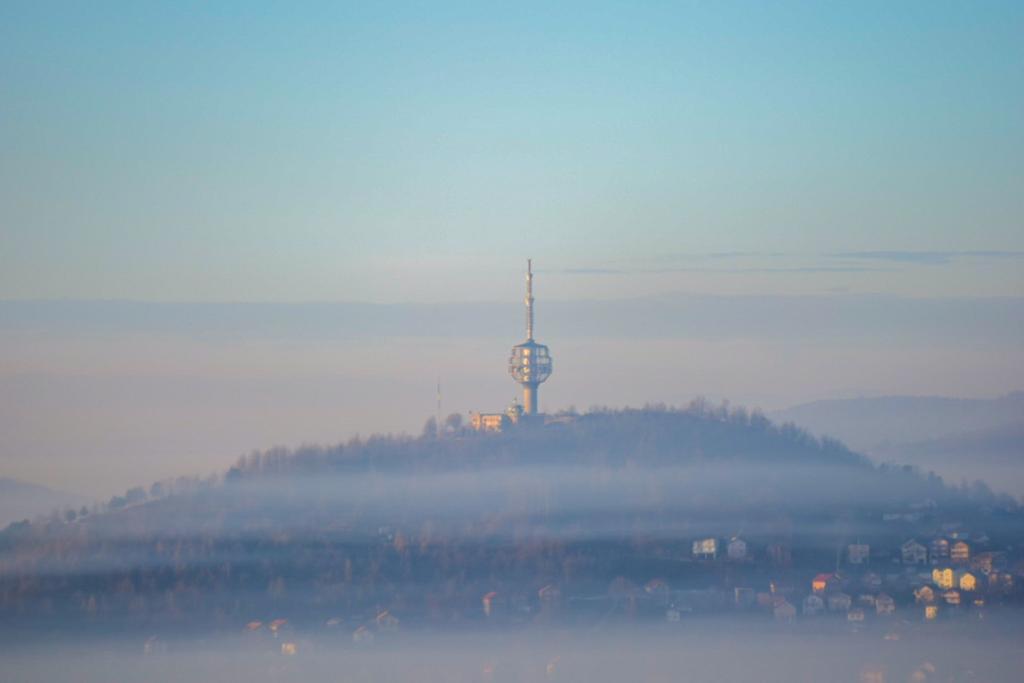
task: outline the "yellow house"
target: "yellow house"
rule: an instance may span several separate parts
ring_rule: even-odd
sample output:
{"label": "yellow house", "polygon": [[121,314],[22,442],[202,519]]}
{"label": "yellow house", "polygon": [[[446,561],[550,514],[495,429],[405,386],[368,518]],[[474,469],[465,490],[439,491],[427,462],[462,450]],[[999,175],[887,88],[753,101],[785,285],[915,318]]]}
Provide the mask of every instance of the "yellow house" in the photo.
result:
{"label": "yellow house", "polygon": [[963,572],[959,578],[959,588],[963,591],[975,591],[977,587],[977,579],[971,572]]}
{"label": "yellow house", "polygon": [[933,620],[937,618],[938,612],[938,607],[935,605],[927,605],[924,611],[924,615],[926,620]]}
{"label": "yellow house", "polygon": [[935,568],[932,573],[932,580],[935,585],[943,589],[951,589],[954,584],[954,574],[953,570],[949,568],[943,569]]}

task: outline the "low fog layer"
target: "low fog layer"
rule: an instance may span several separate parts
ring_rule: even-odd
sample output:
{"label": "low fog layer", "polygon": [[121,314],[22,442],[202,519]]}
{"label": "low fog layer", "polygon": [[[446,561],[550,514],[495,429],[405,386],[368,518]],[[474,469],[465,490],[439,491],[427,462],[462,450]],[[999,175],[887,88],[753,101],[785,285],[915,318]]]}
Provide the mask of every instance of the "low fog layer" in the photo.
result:
{"label": "low fog layer", "polygon": [[[226,636],[198,640],[185,637],[162,639],[143,633],[131,638],[104,638],[87,634],[28,644],[8,640],[0,646],[6,674],[21,683],[49,683],[56,680],[102,683],[112,680],[141,680],[163,683],[222,680],[310,682],[343,680],[364,683],[415,681],[424,683],[570,681],[582,683],[666,683],[683,680],[694,683],[791,683],[798,681],[922,683],[944,681],[986,681],[992,683],[1016,683],[1024,666],[1024,653],[1019,646],[1021,615],[1009,615],[990,623],[980,622],[968,633],[923,625],[855,629],[834,624],[806,627],[735,618],[651,627],[621,628],[615,624],[595,629],[495,629],[398,636],[368,644],[354,645],[347,630],[310,635],[288,631],[275,638],[265,633]],[[281,654],[285,643],[294,646],[294,654]]]}

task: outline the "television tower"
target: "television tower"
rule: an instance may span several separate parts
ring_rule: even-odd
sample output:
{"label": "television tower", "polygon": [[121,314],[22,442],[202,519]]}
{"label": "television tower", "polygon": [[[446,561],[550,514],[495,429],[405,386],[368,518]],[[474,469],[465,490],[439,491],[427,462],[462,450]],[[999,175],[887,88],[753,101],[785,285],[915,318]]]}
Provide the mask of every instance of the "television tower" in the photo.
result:
{"label": "television tower", "polygon": [[514,380],[523,386],[523,412],[527,415],[536,415],[538,404],[538,386],[552,374],[552,360],[547,346],[535,342],[533,338],[534,324],[532,285],[532,260],[528,259],[528,266],[526,276],[526,341],[513,347],[509,361],[509,371]]}

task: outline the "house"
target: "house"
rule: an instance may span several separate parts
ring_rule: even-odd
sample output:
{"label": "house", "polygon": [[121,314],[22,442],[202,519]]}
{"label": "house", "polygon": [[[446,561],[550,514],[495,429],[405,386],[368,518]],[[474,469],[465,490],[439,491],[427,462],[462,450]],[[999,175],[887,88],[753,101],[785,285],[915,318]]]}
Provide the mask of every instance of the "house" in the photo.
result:
{"label": "house", "polygon": [[865,667],[860,674],[860,683],[885,683],[885,673],[883,669],[872,667]]}
{"label": "house", "polygon": [[381,610],[376,616],[375,620],[378,630],[382,632],[392,632],[397,631],[399,624],[399,619],[393,615],[387,610]]}
{"label": "house", "polygon": [[935,568],[932,573],[932,582],[938,587],[942,589],[951,589],[954,584],[954,571],[950,568]]}
{"label": "house", "polygon": [[848,545],[847,552],[848,563],[853,564],[860,565],[868,562],[870,554],[870,546],[867,544],[862,544],[858,543]]}
{"label": "house", "polygon": [[718,539],[700,539],[693,542],[693,556],[700,559],[713,560],[718,556]]}
{"label": "house", "polygon": [[828,596],[827,602],[828,610],[835,612],[843,611],[844,612],[849,610],[852,604],[852,598],[848,594],[839,592]]}
{"label": "house", "polygon": [[143,654],[148,655],[163,654],[167,654],[167,644],[155,635],[151,635],[143,644]]}
{"label": "house", "polygon": [[352,639],[354,644],[367,645],[372,644],[374,640],[374,634],[366,626],[361,625],[352,633]]}
{"label": "house", "polygon": [[913,539],[903,542],[901,549],[901,557],[903,564],[910,565],[924,564],[927,563],[928,552],[927,548]]}
{"label": "house", "polygon": [[895,609],[895,603],[892,597],[886,594],[882,593],[875,597],[875,606],[876,614],[881,615],[890,615],[894,613]]}
{"label": "house", "polygon": [[877,590],[881,587],[883,582],[882,577],[878,574],[873,572],[869,572],[862,577],[862,585],[869,590]]}
{"label": "house", "polygon": [[713,538],[706,538],[693,541],[692,546],[692,553],[696,558],[703,559],[715,559],[717,555],[718,545],[717,539]]}
{"label": "house", "polygon": [[890,522],[905,522],[914,523],[919,522],[922,517],[922,513],[918,511],[914,511],[912,512],[891,512],[883,513],[883,521]]}
{"label": "house", "polygon": [[875,604],[875,596],[872,594],[866,594],[860,594],[857,599],[857,603],[862,606],[868,608],[874,608]]}
{"label": "house", "polygon": [[967,563],[970,558],[970,545],[965,541],[960,540],[952,545],[950,551],[950,558],[953,563]]}
{"label": "house", "polygon": [[824,601],[819,595],[812,593],[804,598],[802,605],[803,614],[807,616],[814,616],[824,611],[825,605]]}
{"label": "house", "polygon": [[492,432],[496,433],[501,432],[507,428],[512,422],[507,415],[503,413],[477,413],[475,412],[471,414],[471,426],[475,431],[484,432]]}
{"label": "house", "polygon": [[819,593],[823,593],[837,587],[839,583],[838,578],[835,574],[829,573],[821,573],[816,575],[812,581],[812,592]]}
{"label": "house", "polygon": [[775,619],[792,621],[796,615],[796,610],[794,606],[784,599],[779,598],[774,605],[773,612]]}
{"label": "house", "polygon": [[665,615],[666,617],[666,621],[672,623],[677,623],[681,621],[681,612],[674,606],[670,606],[666,611]]}
{"label": "house", "polygon": [[730,561],[744,561],[747,557],[747,544],[743,539],[736,537],[731,539],[727,545],[727,556]]}
{"label": "house", "polygon": [[538,590],[538,596],[541,602],[545,604],[551,604],[559,600],[561,596],[561,592],[559,588],[552,584],[548,584]]}
{"label": "house", "polygon": [[989,589],[998,592],[1008,592],[1012,590],[1014,586],[1014,578],[1012,574],[1001,572],[993,572],[988,575],[988,581]]}
{"label": "house", "polygon": [[847,614],[847,620],[851,622],[863,622],[865,618],[865,614],[864,610],[859,608],[855,608],[850,610]]}
{"label": "house", "polygon": [[957,577],[956,584],[961,591],[970,592],[977,590],[977,577],[970,572],[964,571],[962,572],[957,572]]}
{"label": "house", "polygon": [[927,620],[935,620],[938,615],[938,606],[936,605],[930,604],[925,606],[924,611],[924,618]]}
{"label": "house", "polygon": [[949,558],[950,550],[950,546],[949,541],[944,538],[938,538],[931,541],[930,546],[930,554],[932,563],[937,564],[942,563]]}
{"label": "house", "polygon": [[971,566],[978,571],[985,574],[990,573],[994,567],[996,554],[992,552],[985,552],[976,554],[971,561]]}
{"label": "house", "polygon": [[914,591],[915,601],[919,603],[931,603],[935,601],[935,592],[930,586],[924,586]]}
{"label": "house", "polygon": [[485,594],[482,598],[482,604],[484,615],[489,618],[493,613],[494,609],[494,601],[498,596],[498,592],[492,591]]}
{"label": "house", "polygon": [[943,593],[943,598],[948,604],[953,605],[959,605],[961,601],[961,596],[958,590],[950,590]]}

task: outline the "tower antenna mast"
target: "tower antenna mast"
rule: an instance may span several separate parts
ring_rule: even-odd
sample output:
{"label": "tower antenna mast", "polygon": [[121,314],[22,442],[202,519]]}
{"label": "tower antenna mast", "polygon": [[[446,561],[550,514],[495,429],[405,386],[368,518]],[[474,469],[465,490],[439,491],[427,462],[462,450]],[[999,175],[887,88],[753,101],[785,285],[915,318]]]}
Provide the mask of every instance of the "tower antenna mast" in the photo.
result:
{"label": "tower antenna mast", "polygon": [[526,324],[526,336],[527,340],[533,340],[534,318],[534,314],[533,310],[534,298],[532,292],[532,259],[528,259],[528,267],[526,277],[526,296],[525,300],[527,317]]}

